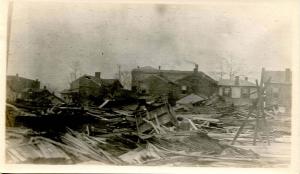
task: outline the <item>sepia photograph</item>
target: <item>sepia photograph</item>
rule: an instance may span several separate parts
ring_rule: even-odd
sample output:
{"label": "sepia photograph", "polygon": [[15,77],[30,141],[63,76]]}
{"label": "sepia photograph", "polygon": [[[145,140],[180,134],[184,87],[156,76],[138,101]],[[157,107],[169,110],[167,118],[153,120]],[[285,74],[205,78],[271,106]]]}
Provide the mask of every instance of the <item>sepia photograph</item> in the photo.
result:
{"label": "sepia photograph", "polygon": [[290,168],[292,163],[293,125],[295,107],[293,98],[300,97],[294,91],[298,69],[295,69],[297,53],[297,34],[299,17],[296,12],[300,4],[296,1],[203,1],[184,2],[158,1],[137,2],[115,1],[111,2],[82,0],[74,1],[40,1],[12,0],[7,3],[7,32],[5,77],[4,113],[4,164],[9,165],[56,165],[75,166],[80,165],[113,166],[188,167],[263,168]]}

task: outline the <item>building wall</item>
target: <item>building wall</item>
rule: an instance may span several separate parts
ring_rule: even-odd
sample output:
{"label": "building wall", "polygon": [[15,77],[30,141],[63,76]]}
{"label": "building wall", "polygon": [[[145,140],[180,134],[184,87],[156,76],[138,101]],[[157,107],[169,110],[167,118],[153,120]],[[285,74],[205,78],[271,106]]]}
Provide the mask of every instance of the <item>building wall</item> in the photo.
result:
{"label": "building wall", "polygon": [[100,86],[96,84],[96,83],[89,79],[84,76],[82,77],[81,77],[71,83],[70,89],[75,90],[73,89],[78,89],[82,87],[96,88],[100,88]]}
{"label": "building wall", "polygon": [[[256,98],[257,100],[257,93],[254,93],[254,91],[257,91],[256,87],[250,87],[232,86],[219,86],[218,92],[219,90],[219,95],[223,97],[227,103],[232,103],[235,105],[250,105]],[[243,89],[246,93],[247,91],[247,95],[244,95],[246,94],[242,92]],[[227,89],[227,93],[226,91]]]}
{"label": "building wall", "polygon": [[101,87],[91,80],[87,78],[84,76],[81,77],[71,83],[70,88],[72,90],[78,91],[79,92],[78,95],[72,97],[75,101],[73,102],[79,102],[83,104],[89,104],[86,102],[89,102],[93,97],[97,97],[100,96],[101,92]]}
{"label": "building wall", "polygon": [[40,82],[37,80],[26,79],[21,77],[13,76],[11,77],[7,77],[7,86],[8,86],[15,90],[20,92],[21,91],[27,88],[34,89],[39,89],[40,87]]}
{"label": "building wall", "polygon": [[286,109],[290,110],[291,108],[291,102],[292,98],[291,85],[289,84],[280,84],[272,83],[270,84],[265,84],[266,86],[266,104],[269,105],[276,105],[286,107]]}
{"label": "building wall", "polygon": [[217,93],[218,89],[218,88],[217,84],[205,78],[200,75],[190,75],[188,76],[176,81],[176,83],[180,84],[182,87],[185,86],[187,87],[187,92],[188,94],[193,93],[201,95],[204,95],[208,97],[215,93]]}
{"label": "building wall", "polygon": [[[202,94],[208,97],[217,91],[218,87],[217,88],[217,83],[213,80],[208,78],[201,72],[196,73],[193,71],[184,71],[162,70],[163,71],[155,70],[151,70],[145,71],[137,69],[132,70],[132,89],[151,91],[150,94],[156,95],[157,94],[167,94],[171,87],[173,92],[178,98],[190,93]],[[174,82],[179,85],[166,84],[165,82],[160,82],[160,80],[151,78],[154,75],[161,75],[169,80]],[[185,93],[181,88],[183,88],[186,87]],[[149,79],[150,78],[152,82],[148,83]]]}
{"label": "building wall", "polygon": [[17,98],[21,98],[23,90],[27,89],[31,89],[35,90],[40,89],[40,82],[37,80],[33,80],[20,77],[16,76],[7,76],[7,81],[6,96],[6,100],[10,102],[14,102]]}
{"label": "building wall", "polygon": [[243,88],[239,87],[231,87],[231,92],[232,90],[231,94],[231,98],[236,99],[242,98],[241,97],[241,89]]}
{"label": "building wall", "polygon": [[174,96],[175,98],[179,98],[180,93],[180,89],[178,86],[174,85],[153,76],[148,78],[143,81],[141,86],[142,90],[146,90],[144,92],[147,94],[149,94],[154,97],[157,97],[166,96],[171,92]]}

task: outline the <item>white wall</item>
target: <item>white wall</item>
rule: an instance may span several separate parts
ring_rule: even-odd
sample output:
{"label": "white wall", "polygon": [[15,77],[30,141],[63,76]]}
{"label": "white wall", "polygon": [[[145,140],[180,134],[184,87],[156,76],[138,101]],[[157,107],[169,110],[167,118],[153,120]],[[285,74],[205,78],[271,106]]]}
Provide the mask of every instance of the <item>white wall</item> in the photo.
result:
{"label": "white wall", "polygon": [[221,87],[219,87],[219,95],[222,96],[223,96],[223,88]]}
{"label": "white wall", "polygon": [[239,87],[231,87],[232,93],[231,92],[232,98],[240,98],[241,96],[241,88]]}

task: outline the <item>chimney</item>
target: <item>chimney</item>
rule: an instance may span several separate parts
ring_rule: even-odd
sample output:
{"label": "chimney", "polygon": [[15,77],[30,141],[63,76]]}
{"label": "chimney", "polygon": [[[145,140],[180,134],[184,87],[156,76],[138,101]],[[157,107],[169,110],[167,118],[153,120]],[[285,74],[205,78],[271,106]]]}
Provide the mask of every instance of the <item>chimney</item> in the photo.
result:
{"label": "chimney", "polygon": [[161,66],[158,67],[159,76],[163,76],[163,74],[161,70]]}
{"label": "chimney", "polygon": [[101,72],[95,72],[95,77],[99,79],[101,78]]}
{"label": "chimney", "polygon": [[194,73],[197,73],[198,71],[198,64],[195,64]]}
{"label": "chimney", "polygon": [[287,82],[291,82],[291,70],[288,68],[286,68],[285,71],[285,81]]}
{"label": "chimney", "polygon": [[245,77],[245,81],[248,81],[248,77]]}
{"label": "chimney", "polygon": [[233,83],[237,86],[239,86],[239,76],[236,76],[235,79],[235,83]]}

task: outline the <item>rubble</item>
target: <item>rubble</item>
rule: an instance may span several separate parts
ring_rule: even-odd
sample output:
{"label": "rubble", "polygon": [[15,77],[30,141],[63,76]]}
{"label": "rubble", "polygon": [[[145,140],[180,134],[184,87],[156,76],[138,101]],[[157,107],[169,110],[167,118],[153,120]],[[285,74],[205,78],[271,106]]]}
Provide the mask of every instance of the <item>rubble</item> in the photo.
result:
{"label": "rubble", "polygon": [[41,133],[35,132],[29,129],[20,129],[10,128],[7,132],[7,142],[11,143],[7,149],[7,157],[9,162],[18,163],[28,163],[32,162],[37,163],[58,163],[71,164],[89,161],[98,161],[104,164],[124,165],[131,164],[144,164],[152,160],[157,160],[167,158],[171,158],[175,156],[196,156],[200,158],[212,155],[216,158],[222,158],[233,155],[237,158],[248,158],[257,159],[258,155],[253,152],[230,146],[221,144],[216,140],[211,138],[205,134],[200,132],[185,132],[160,135],[161,134],[156,135],[144,142],[137,143],[127,137],[127,138],[120,136],[111,136],[107,137],[103,136],[92,136],[69,129],[66,133],[51,138],[45,133]]}
{"label": "rubble", "polygon": [[[185,165],[193,165],[197,166],[201,163],[215,162],[219,165],[221,161],[240,162],[260,164],[260,155],[249,149],[229,145],[237,134],[239,132],[238,146],[248,145],[252,142],[253,136],[257,130],[257,112],[249,113],[252,107],[246,106],[237,106],[226,102],[221,96],[213,95],[208,98],[201,97],[195,94],[190,94],[177,101],[177,105],[173,107],[162,97],[156,100],[150,97],[151,101],[147,101],[147,96],[131,97],[126,103],[126,96],[119,100],[115,98],[104,99],[96,105],[82,105],[78,103],[65,103],[46,91],[47,100],[40,96],[35,96],[35,101],[10,102],[6,104],[6,131],[6,154],[8,163],[74,164],[83,163],[95,163],[105,165],[160,165],[164,164]],[[271,142],[280,143],[287,143],[290,132],[290,117],[281,116],[270,109],[266,111],[266,117],[272,126],[268,135],[262,133],[257,135],[260,143],[265,143],[265,137],[269,137]],[[241,123],[248,118],[248,123],[240,132]],[[40,106],[37,101],[42,101]]]}

